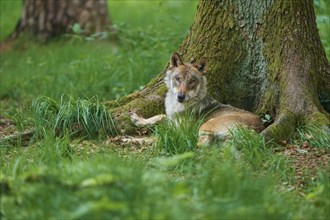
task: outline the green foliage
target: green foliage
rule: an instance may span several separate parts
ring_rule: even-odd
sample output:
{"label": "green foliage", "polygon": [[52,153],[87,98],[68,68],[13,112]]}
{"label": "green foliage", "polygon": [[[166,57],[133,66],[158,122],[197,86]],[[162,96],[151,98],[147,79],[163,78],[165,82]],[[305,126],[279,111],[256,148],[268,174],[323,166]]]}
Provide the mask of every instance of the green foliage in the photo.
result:
{"label": "green foliage", "polygon": [[264,137],[262,137],[252,130],[240,127],[238,127],[238,128],[231,131],[231,134],[232,138],[227,144],[242,152],[243,158],[244,159],[255,169],[259,169],[262,164],[264,164],[267,154],[271,154],[271,151],[266,147],[266,143]]}
{"label": "green foliage", "polygon": [[283,181],[292,183],[294,175],[293,167],[290,160],[284,156],[279,154],[275,154],[273,148],[279,147],[274,143],[270,142],[266,142],[264,137],[258,134],[254,131],[243,127],[238,127],[238,128],[231,130],[231,139],[225,142],[224,146],[224,154],[228,159],[233,158],[238,161],[245,166],[254,171],[261,173],[266,172],[264,173],[272,172],[276,174],[277,178]]}

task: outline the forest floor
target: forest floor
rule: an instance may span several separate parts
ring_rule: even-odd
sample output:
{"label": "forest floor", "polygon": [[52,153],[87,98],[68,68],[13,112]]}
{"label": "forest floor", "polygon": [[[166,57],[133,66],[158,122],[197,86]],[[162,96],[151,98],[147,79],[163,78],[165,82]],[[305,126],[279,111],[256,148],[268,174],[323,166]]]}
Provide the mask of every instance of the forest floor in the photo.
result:
{"label": "forest floor", "polygon": [[[327,146],[314,148],[307,141],[295,140],[289,142],[283,139],[274,150],[274,154],[282,155],[292,162],[294,172],[296,181],[292,189],[295,188],[304,188],[306,184],[306,181],[312,180],[316,180],[318,170],[325,169],[330,172],[330,150],[325,147]],[[155,141],[154,137],[146,136],[146,132],[138,136],[120,136],[110,137],[103,142],[110,143],[117,145],[119,149],[127,148],[128,151],[140,153],[147,150]],[[0,143],[5,140],[13,142],[18,140],[19,138],[25,140],[25,145],[29,145],[29,139],[34,135],[29,132],[25,132],[19,131],[15,125],[15,122],[0,115]],[[97,146],[89,143],[86,141],[77,145],[78,151],[86,151],[90,154],[97,150]],[[313,137],[308,134],[304,134],[307,139],[313,139]],[[32,129],[26,130],[31,131]]]}

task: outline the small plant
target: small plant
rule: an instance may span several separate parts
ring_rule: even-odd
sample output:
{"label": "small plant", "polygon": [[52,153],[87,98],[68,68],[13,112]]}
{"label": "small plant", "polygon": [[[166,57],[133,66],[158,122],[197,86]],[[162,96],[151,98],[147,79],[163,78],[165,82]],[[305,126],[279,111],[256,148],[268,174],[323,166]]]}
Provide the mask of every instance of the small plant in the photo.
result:
{"label": "small plant", "polygon": [[270,122],[271,120],[271,116],[269,114],[265,114],[264,118],[261,120],[265,123],[266,122]]}
{"label": "small plant", "polygon": [[273,121],[272,117],[268,114],[265,114],[264,118],[261,119],[263,124],[265,125],[263,126],[267,126],[266,127],[270,125]]}

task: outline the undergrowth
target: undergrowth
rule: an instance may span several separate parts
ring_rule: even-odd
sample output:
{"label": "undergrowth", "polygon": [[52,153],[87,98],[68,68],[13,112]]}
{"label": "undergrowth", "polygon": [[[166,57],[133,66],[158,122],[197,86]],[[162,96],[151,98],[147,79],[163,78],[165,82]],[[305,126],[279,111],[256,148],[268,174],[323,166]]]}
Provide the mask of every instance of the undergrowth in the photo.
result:
{"label": "undergrowth", "polygon": [[[251,131],[239,130],[234,133],[238,136],[223,145],[206,148],[193,149],[180,154],[165,155],[161,152],[151,156],[147,154],[128,153],[122,154],[109,148],[105,152],[91,154],[88,160],[81,160],[77,153],[80,145],[84,142],[74,143],[66,133],[63,137],[54,137],[50,132],[46,138],[23,152],[16,152],[17,156],[14,160],[5,163],[5,169],[1,171],[1,214],[4,219],[33,219],[66,218],[74,219],[87,218],[111,219],[115,218],[176,219],[186,218],[193,219],[250,219],[325,219],[329,214],[329,175],[325,172],[319,171],[318,181],[306,190],[303,195],[298,196],[286,185],[282,185],[282,177],[274,167],[268,166],[266,161],[275,160],[272,156],[266,153],[267,149],[256,150],[252,154],[248,151],[263,144],[263,139],[256,134],[251,142],[243,138]],[[252,161],[252,157],[261,158],[264,163]]]}

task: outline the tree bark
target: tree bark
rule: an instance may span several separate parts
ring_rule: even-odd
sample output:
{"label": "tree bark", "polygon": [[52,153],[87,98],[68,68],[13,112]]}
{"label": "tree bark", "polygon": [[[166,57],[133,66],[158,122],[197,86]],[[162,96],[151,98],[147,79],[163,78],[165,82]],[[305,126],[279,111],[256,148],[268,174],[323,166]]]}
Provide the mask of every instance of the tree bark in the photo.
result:
{"label": "tree bark", "polygon": [[[230,0],[226,1],[214,0],[203,0],[199,3],[194,22],[188,35],[181,45],[178,50],[185,60],[198,59],[205,57],[208,62],[208,90],[210,95],[221,102],[255,112],[262,117],[266,114],[272,115],[274,122],[262,132],[268,138],[280,139],[285,138],[298,127],[301,121],[329,128],[330,122],[329,110],[330,90],[330,66],[321,43],[317,30],[312,0],[291,1],[285,0]],[[142,90],[122,98],[117,102],[112,101],[108,104],[117,120],[118,129],[125,133],[134,131],[133,126],[128,122],[127,111],[134,111],[145,117],[149,117],[164,111],[163,102],[166,90],[163,84],[163,72],[157,76]]]}
{"label": "tree bark", "polygon": [[23,11],[14,31],[8,39],[15,39],[20,33],[25,32],[35,37],[40,41],[46,41],[52,38],[60,35],[64,33],[70,33],[70,27],[76,23],[80,25],[81,29],[84,30],[84,34],[89,34],[104,31],[106,27],[111,24],[108,13],[107,8],[106,0],[23,0]]}

